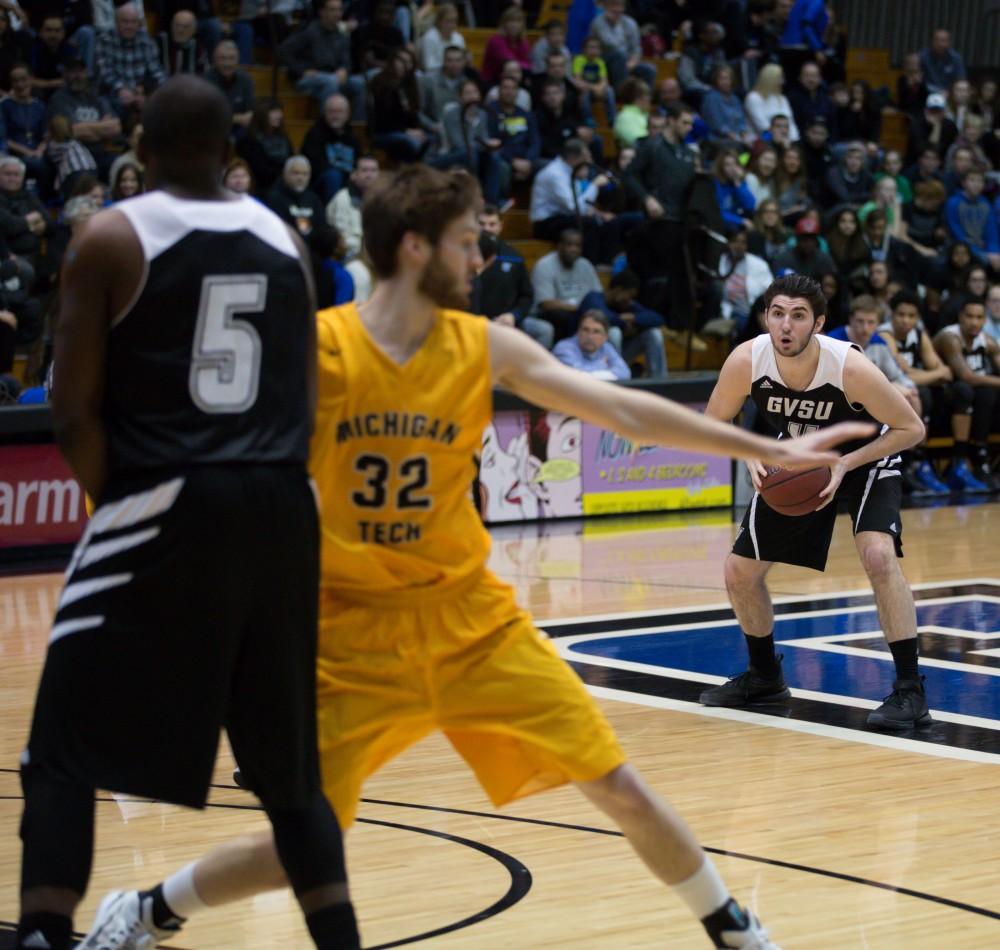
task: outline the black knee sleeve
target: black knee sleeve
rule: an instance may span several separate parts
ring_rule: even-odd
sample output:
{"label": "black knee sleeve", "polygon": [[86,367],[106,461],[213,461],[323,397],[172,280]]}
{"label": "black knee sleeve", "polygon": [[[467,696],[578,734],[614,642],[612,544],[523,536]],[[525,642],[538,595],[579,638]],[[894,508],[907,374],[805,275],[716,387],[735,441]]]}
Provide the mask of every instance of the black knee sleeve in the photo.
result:
{"label": "black knee sleeve", "polygon": [[347,877],[341,831],[331,806],[321,791],[317,790],[309,804],[299,809],[272,809],[265,804],[265,810],[271,822],[277,851],[283,867],[295,893],[301,895],[319,887],[346,882]]}
{"label": "black knee sleeve", "polygon": [[960,380],[956,380],[952,385],[952,413],[956,415],[961,414],[967,414],[971,413],[974,402],[974,391],[972,386]]}
{"label": "black knee sleeve", "polygon": [[67,888],[81,895],[85,894],[91,870],[94,840],[94,790],[90,788],[55,775],[45,766],[30,763],[21,767],[21,780],[25,803],[19,832],[23,843],[21,891],[42,886]]}

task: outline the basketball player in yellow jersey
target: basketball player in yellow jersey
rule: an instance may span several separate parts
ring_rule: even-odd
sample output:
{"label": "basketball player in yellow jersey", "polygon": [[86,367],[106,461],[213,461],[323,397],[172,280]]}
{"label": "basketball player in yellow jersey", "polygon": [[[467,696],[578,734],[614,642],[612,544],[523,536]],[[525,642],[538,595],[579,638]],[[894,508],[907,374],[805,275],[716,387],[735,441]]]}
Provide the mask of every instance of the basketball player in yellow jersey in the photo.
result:
{"label": "basketball player in yellow jersey", "polygon": [[[319,313],[319,401],[310,462],[322,507],[321,621],[318,676],[320,749],[325,791],[345,827],[354,817],[364,779],[393,757],[434,729],[442,729],[496,805],[570,781],[616,822],[645,863],[690,906],[716,947],[775,948],[757,919],[738,906],[686,825],[627,762],[606,719],[579,680],[515,602],[512,591],[485,568],[490,541],[469,496],[484,429],[492,417],[492,385],[503,385],[535,404],[582,417],[644,444],[665,443],[688,449],[799,466],[828,464],[837,457],[825,447],[870,433],[872,426],[849,425],[782,442],[764,439],[653,396],[599,382],[564,366],[519,331],[460,312],[481,259],[478,250],[478,187],[470,176],[415,166],[385,178],[370,190],[363,212],[366,244],[379,280],[370,302]],[[269,834],[229,843],[141,896],[136,905],[162,906],[165,888],[174,918],[284,883]],[[143,946],[134,935],[163,921],[128,922],[131,941],[93,943],[104,948]]]}

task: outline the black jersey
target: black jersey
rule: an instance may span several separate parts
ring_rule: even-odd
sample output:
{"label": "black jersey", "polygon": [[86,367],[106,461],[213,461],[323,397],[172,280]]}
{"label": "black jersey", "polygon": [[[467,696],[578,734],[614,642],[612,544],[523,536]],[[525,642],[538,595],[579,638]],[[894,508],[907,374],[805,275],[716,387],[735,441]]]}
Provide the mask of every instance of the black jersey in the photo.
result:
{"label": "black jersey", "polygon": [[967,343],[958,324],[953,324],[944,328],[941,332],[945,334],[951,334],[958,338],[962,351],[963,356],[971,372],[978,375],[992,375],[993,368],[988,349],[987,337],[985,332],[980,332],[971,343]]}
{"label": "black jersey", "polygon": [[234,201],[187,201],[158,191],[118,204],[138,235],[145,261],[145,277],[128,309],[113,321],[108,341],[104,413],[112,472],[223,463],[305,463],[309,434],[306,381],[308,321],[314,320],[300,257],[286,226],[270,211],[248,196]]}
{"label": "black jersey", "polygon": [[[781,437],[794,437],[844,421],[876,421],[862,405],[850,403],[843,390],[843,368],[848,352],[852,349],[862,352],[855,344],[819,334],[814,337],[820,348],[819,359],[814,376],[806,390],[799,391],[788,388],[782,380],[769,334],[763,332],[752,341],[751,397],[762,414]],[[848,452],[870,440],[841,447],[843,452]]]}
{"label": "black jersey", "polygon": [[922,331],[918,325],[908,331],[902,342],[894,336],[891,322],[886,322],[878,327],[878,332],[885,332],[895,340],[899,357],[911,368],[924,369],[921,352],[921,343]]}

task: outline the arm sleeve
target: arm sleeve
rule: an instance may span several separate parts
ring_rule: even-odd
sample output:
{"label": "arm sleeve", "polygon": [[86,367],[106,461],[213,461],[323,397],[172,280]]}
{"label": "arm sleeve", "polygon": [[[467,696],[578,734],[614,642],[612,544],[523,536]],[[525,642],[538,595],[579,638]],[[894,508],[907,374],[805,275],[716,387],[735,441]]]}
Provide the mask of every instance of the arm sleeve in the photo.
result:
{"label": "arm sleeve", "polygon": [[156,45],[152,38],[145,34],[143,44],[145,51],[148,72],[157,85],[162,84],[166,78]]}
{"label": "arm sleeve", "polygon": [[566,338],[557,342],[552,351],[553,355],[562,363],[574,369],[581,369],[577,357],[577,352],[572,338]]}
{"label": "arm sleeve", "polygon": [[998,224],[995,212],[991,206],[987,215],[984,232],[985,249],[987,253],[996,253],[1000,252],[1000,234],[998,234]]}
{"label": "arm sleeve", "polygon": [[765,106],[762,97],[755,91],[751,91],[747,96],[744,104],[746,113],[754,131],[759,134],[766,130],[769,124]]}
{"label": "arm sleeve", "polygon": [[613,346],[608,345],[610,352],[609,356],[610,368],[618,380],[631,379],[631,372],[628,366],[622,357]]}
{"label": "arm sleeve", "polygon": [[962,226],[958,210],[961,199],[961,195],[953,195],[947,202],[945,208],[945,216],[949,232],[956,241],[968,242]]}

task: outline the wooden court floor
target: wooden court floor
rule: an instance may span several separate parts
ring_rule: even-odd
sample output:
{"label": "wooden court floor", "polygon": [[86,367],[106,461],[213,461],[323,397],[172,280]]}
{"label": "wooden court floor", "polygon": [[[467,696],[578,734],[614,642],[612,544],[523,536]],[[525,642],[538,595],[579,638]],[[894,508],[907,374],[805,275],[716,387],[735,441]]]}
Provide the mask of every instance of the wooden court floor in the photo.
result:
{"label": "wooden court floor", "polygon": [[[823,706],[823,679],[802,692],[803,722],[732,711],[710,716],[690,701],[641,684],[719,681],[700,674],[648,675],[649,660],[629,666],[604,657],[605,666],[580,666],[634,762],[692,823],[737,895],[761,915],[784,950],[983,950],[1000,946],[1000,754],[996,754],[998,684],[1000,623],[990,626],[1000,600],[1000,546],[1000,505],[915,510],[904,512],[905,571],[927,600],[934,644],[965,636],[954,617],[983,617],[974,662],[942,660],[934,675],[967,678],[977,715],[951,714],[939,738],[883,740],[844,725],[839,713],[861,715],[881,698],[876,682],[865,679],[845,706]],[[496,813],[446,741],[435,735],[388,766],[367,784],[359,822],[347,839],[354,895],[367,947],[504,948],[702,948],[705,939],[680,903],[646,873],[623,840],[571,787],[536,796]],[[589,627],[552,624],[554,638],[566,630],[641,629],[676,619],[696,630],[714,616],[697,608],[725,603],[721,564],[735,530],[726,517],[710,513],[688,517],[627,519],[550,527],[526,526],[495,531],[492,564],[543,621],[604,616]],[[222,748],[210,807],[203,812],[100,794],[97,851],[91,888],[76,922],[85,931],[99,899],[110,886],[146,886],[211,846],[266,823],[250,795],[231,786],[232,757]],[[16,919],[20,802],[17,767],[61,577],[50,574],[0,577],[0,922]],[[169,945],[176,948],[288,948],[309,946],[289,893],[278,892],[202,915]],[[865,590],[846,519],[840,518],[826,574],[780,568],[773,571],[771,589],[794,610],[837,619],[840,592]],[[963,710],[966,697],[940,695],[930,701]],[[820,652],[814,655],[858,665],[866,659]],[[744,663],[741,654],[721,659],[735,673]],[[677,665],[668,643],[663,664]]]}

